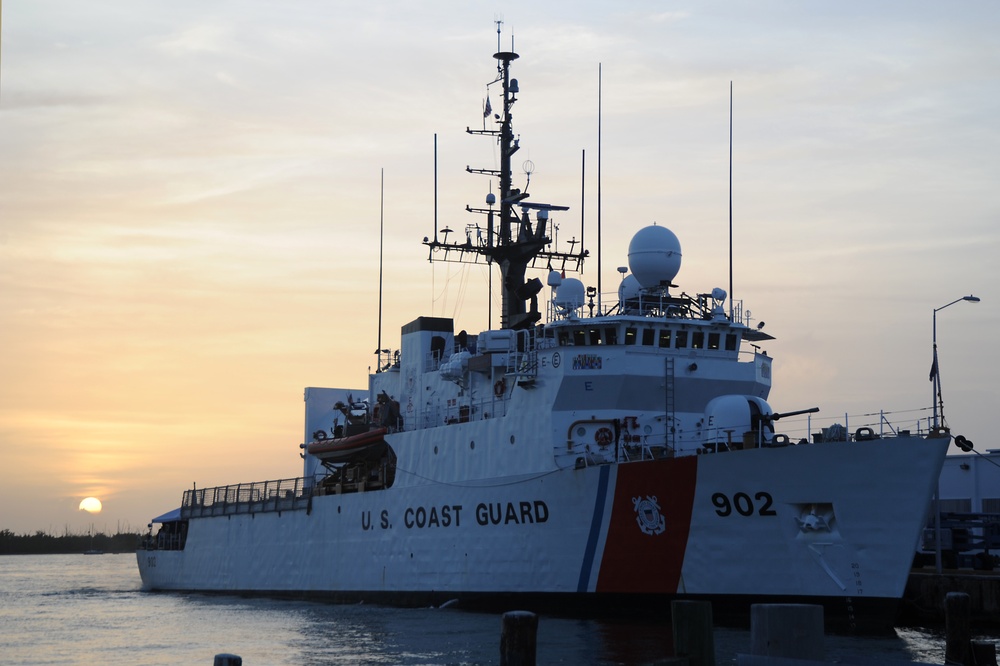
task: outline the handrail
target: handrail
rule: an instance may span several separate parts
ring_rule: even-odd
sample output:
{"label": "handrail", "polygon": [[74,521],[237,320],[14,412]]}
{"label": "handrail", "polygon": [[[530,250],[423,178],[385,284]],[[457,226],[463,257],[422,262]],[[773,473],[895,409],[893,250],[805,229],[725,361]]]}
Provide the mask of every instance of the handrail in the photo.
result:
{"label": "handrail", "polygon": [[301,509],[307,508],[312,495],[312,485],[307,486],[305,477],[264,481],[188,490],[184,492],[181,509],[181,518],[186,519],[194,517],[215,516]]}

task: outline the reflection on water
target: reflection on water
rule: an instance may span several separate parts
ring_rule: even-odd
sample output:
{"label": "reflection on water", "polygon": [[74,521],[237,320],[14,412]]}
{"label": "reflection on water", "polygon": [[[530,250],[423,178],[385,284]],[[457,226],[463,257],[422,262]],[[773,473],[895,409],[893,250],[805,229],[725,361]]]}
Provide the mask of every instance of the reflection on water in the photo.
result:
{"label": "reflection on water", "polygon": [[[264,664],[495,664],[499,662],[500,616],[455,610],[401,609],[362,605],[340,606],[309,602],[202,595],[141,593],[133,555],[101,556],[0,556],[0,654],[4,663],[35,664],[211,664],[215,654],[226,652],[242,655],[246,666]],[[538,664],[640,664],[653,662],[672,654],[672,643],[666,623],[616,622],[542,617],[539,622]],[[944,660],[942,637],[909,628],[887,638],[826,637],[827,661],[847,663],[899,660],[941,664]],[[736,664],[736,654],[749,652],[749,631],[720,628],[715,633],[717,663]]]}

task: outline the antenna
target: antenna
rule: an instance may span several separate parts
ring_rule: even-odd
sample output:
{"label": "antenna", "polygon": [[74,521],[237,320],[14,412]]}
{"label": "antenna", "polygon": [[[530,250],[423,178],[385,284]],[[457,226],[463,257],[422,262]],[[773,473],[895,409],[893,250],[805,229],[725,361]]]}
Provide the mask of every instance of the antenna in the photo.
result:
{"label": "antenna", "polygon": [[381,371],[382,337],[383,290],[383,249],[384,227],[384,166],[381,170],[380,197],[380,224],[379,247],[379,294],[378,317],[377,346],[376,353],[379,359],[377,368]]}
{"label": "antenna", "polygon": [[434,240],[437,241],[438,235],[438,189],[437,136],[435,132],[433,142],[433,178],[434,200],[433,210],[434,226]]}
{"label": "antenna", "polygon": [[731,80],[730,87],[730,119],[729,152],[729,279],[729,318],[732,322],[734,314],[733,296],[733,208],[732,204],[733,142],[733,83]]}
{"label": "antenna", "polygon": [[584,207],[585,203],[585,187],[586,157],[586,152],[584,148],[581,151],[581,240],[580,238],[581,247],[583,247],[585,223]]}
{"label": "antenna", "polygon": [[599,62],[598,138],[597,173],[598,180],[597,191],[597,233],[598,237],[597,248],[597,303],[598,313],[602,312],[601,300],[602,286],[601,274],[602,266],[602,233],[601,220],[602,206],[601,173],[601,164],[602,108],[602,64]]}

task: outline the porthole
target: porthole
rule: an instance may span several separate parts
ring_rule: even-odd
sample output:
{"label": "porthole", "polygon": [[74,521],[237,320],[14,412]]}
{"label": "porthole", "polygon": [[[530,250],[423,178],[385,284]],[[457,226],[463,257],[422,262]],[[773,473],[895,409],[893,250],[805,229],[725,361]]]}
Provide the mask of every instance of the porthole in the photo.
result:
{"label": "porthole", "polygon": [[470,441],[470,449],[473,449],[473,451],[475,447],[475,443],[474,440],[472,441]]}
{"label": "porthole", "polygon": [[434,454],[438,454],[438,446],[435,445],[433,449]]}
{"label": "porthole", "polygon": [[516,436],[512,435],[510,437],[510,443],[513,445],[515,442],[515,437]]}

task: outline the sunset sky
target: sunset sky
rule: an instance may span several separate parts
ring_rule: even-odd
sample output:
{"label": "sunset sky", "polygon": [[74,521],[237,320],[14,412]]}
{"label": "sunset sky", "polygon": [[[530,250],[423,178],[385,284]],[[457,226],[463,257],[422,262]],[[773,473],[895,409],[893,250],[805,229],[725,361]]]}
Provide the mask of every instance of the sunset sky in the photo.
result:
{"label": "sunset sky", "polygon": [[[602,70],[602,287],[613,295],[633,232],[656,221],[679,236],[685,261],[675,281],[689,294],[728,286],[729,81],[734,89],[734,293],[776,339],[765,347],[776,359],[771,403],[778,412],[820,406],[812,429],[849,417],[851,427],[877,421],[880,408],[913,429],[930,417],[932,310],[972,292],[983,300],[937,313],[946,420],[981,449],[1000,448],[988,421],[1000,408],[1000,266],[1000,10],[996,2],[555,2],[436,0],[426,2],[9,0],[3,3],[0,65],[0,528],[20,532],[143,529],[151,517],[177,507],[184,488],[298,476],[305,386],[365,387],[377,344],[380,174],[385,171],[385,282],[382,347],[398,348],[399,327],[419,315],[449,316],[470,333],[486,328],[487,279],[483,268],[429,263],[421,240],[433,230],[433,134],[438,133],[439,225],[459,229],[476,220],[462,209],[483,202],[491,184],[464,167],[494,167],[495,145],[464,130],[481,126],[486,84],[495,76],[496,18],[502,17],[506,50],[513,35],[521,93],[513,115],[523,148],[516,161],[531,159],[533,199],[572,207],[558,219],[560,249],[580,233],[581,151],[586,150],[586,238],[596,258],[598,69]],[[103,501],[99,515],[77,509],[86,496]],[[597,286],[597,259],[585,265],[584,283]]]}

